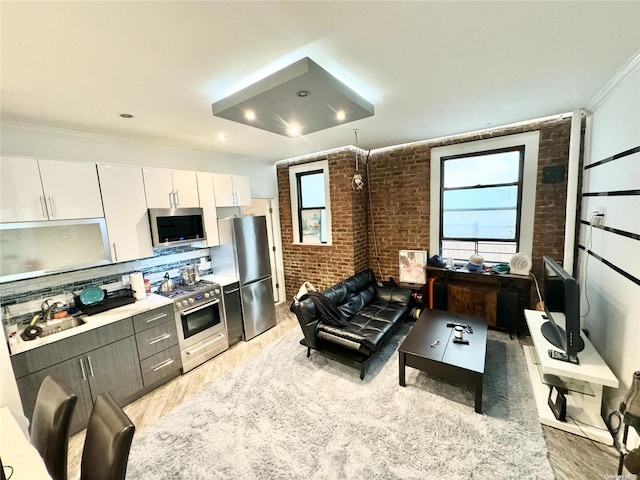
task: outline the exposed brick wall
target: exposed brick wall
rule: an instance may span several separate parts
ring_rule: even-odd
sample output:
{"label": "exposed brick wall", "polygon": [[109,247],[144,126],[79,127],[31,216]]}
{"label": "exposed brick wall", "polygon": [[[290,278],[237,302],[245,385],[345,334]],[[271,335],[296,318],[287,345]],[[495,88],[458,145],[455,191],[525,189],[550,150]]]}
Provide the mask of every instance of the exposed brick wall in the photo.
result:
{"label": "exposed brick wall", "polygon": [[[298,162],[277,165],[277,174],[286,292],[287,298],[292,298],[304,281],[309,281],[319,288],[324,289],[361,270],[368,267],[368,257],[366,215],[366,197],[364,191],[356,192],[351,188],[351,180],[355,172],[355,150],[346,148],[339,151],[306,159]],[[289,166],[322,160],[327,160],[329,165],[329,173],[332,231],[332,246],[293,244],[293,239],[289,177]],[[362,167],[360,171],[366,182],[366,173]]]}
{"label": "exposed brick wall", "polygon": [[[369,192],[356,193],[351,190],[350,181],[354,171],[355,153],[347,149],[338,152],[306,159],[306,162],[329,159],[334,245],[329,247],[291,245],[292,240],[288,169],[289,164],[277,165],[285,272],[288,299],[293,296],[302,282],[307,279],[323,289],[368,266],[374,269],[378,279],[398,278],[398,251],[402,249],[429,250],[430,194],[430,154],[431,148],[531,131],[540,130],[540,139],[532,256],[533,272],[540,278],[543,254],[562,259],[563,254],[566,195],[566,180],[558,184],[542,184],[542,170],[547,165],[568,165],[571,118],[538,122],[431,142],[427,141],[376,152],[370,156],[367,167],[359,169],[363,175],[367,172],[370,178]],[[535,289],[532,289],[532,306],[536,300]]]}
{"label": "exposed brick wall", "polygon": [[416,144],[371,154],[368,165],[370,179],[371,213],[369,220],[369,263],[376,273],[377,279],[387,279],[391,277],[399,281],[399,250],[428,250],[429,240],[430,198],[429,190],[430,174],[430,147],[424,144]]}

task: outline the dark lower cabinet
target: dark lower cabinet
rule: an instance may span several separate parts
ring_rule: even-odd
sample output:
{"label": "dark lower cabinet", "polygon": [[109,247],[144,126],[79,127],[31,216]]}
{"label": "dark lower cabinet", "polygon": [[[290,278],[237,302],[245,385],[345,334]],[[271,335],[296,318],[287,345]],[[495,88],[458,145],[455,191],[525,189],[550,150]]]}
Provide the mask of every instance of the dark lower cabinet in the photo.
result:
{"label": "dark lower cabinet", "polygon": [[[17,378],[18,385],[25,415],[31,419],[40,384],[47,375],[54,375],[79,396],[72,420],[71,434],[78,432],[86,427],[93,403],[99,394],[107,391],[111,393],[116,401],[122,405],[128,402],[135,394],[143,389],[139,358],[132,327],[119,329],[131,335],[121,339],[63,360],[65,352],[73,352],[80,345],[97,345],[91,336],[99,338],[102,328],[75,336],[47,346],[56,346],[56,350],[38,348],[11,358],[13,363],[35,365],[42,363],[42,354],[63,361]],[[132,323],[130,318],[117,323],[126,322]]]}
{"label": "dark lower cabinet", "polygon": [[445,310],[478,317],[485,319],[489,327],[499,329],[518,334],[522,331],[526,331],[526,325],[524,321],[524,310],[529,308],[531,289],[531,280],[529,276],[506,274],[486,274],[462,271],[452,271],[430,266],[426,268],[430,282],[430,290],[429,295],[435,309]]}

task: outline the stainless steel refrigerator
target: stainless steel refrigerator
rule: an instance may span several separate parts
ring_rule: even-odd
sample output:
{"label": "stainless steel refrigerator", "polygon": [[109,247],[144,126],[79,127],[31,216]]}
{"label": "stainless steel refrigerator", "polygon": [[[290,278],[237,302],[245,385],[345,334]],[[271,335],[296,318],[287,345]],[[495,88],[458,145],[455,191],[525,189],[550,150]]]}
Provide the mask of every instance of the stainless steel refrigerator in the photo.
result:
{"label": "stainless steel refrigerator", "polygon": [[248,340],[276,325],[276,318],[272,284],[270,259],[267,232],[266,216],[246,216],[245,217],[224,219],[219,220],[219,235],[221,247],[231,253],[235,262],[236,274],[239,280],[244,334],[244,339]]}

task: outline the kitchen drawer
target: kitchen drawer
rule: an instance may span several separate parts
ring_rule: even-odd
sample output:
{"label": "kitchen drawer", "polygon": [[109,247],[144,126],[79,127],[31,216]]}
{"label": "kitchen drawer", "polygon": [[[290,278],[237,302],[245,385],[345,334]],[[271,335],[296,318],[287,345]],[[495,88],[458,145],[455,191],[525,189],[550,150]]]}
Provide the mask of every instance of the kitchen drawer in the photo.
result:
{"label": "kitchen drawer", "polygon": [[182,366],[179,346],[175,345],[140,362],[140,366],[142,371],[143,383],[145,387],[149,386],[168,376],[175,374]]}
{"label": "kitchen drawer", "polygon": [[173,303],[164,307],[155,309],[133,316],[133,320],[134,328],[136,333],[143,331],[169,321],[174,322],[175,318],[173,307]]}
{"label": "kitchen drawer", "polygon": [[175,322],[166,322],[146,330],[135,335],[140,359],[145,359],[162,351],[174,345],[178,344],[177,332]]}

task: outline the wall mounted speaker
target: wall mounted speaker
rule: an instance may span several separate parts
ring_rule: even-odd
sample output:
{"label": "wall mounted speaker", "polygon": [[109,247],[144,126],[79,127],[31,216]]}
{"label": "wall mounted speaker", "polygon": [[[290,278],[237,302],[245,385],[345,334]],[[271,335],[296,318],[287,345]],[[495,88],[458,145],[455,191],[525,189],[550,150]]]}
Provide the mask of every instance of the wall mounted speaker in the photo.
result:
{"label": "wall mounted speaker", "polygon": [[562,165],[556,165],[554,166],[548,166],[543,168],[542,183],[560,183],[564,181],[565,177],[565,167]]}

